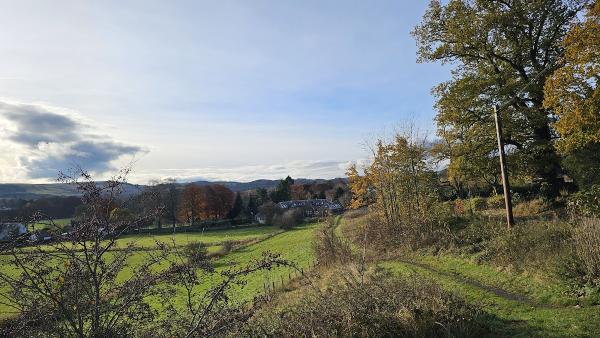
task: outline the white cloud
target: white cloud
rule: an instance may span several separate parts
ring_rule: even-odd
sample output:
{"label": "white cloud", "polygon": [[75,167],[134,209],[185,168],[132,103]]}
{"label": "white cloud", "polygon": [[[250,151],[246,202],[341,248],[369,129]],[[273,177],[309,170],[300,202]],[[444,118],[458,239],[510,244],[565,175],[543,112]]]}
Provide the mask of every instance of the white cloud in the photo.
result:
{"label": "white cloud", "polygon": [[31,180],[51,180],[57,177],[58,173],[69,169],[75,166],[79,166],[100,177],[104,174],[115,169],[114,161],[126,155],[132,156],[143,151],[140,147],[120,143],[107,136],[100,135],[93,133],[88,125],[74,115],[67,113],[64,109],[36,104],[31,104],[0,102],[0,118],[5,126],[0,137],[0,144],[3,150],[0,160],[0,182],[9,182]]}

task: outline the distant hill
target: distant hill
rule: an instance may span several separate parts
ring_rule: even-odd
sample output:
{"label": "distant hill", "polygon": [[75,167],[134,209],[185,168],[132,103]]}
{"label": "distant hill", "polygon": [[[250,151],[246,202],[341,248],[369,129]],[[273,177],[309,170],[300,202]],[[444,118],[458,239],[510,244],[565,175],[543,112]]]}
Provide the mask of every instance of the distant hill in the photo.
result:
{"label": "distant hill", "polygon": [[[59,183],[53,184],[0,184],[0,199],[21,199],[30,200],[53,196],[78,196],[79,193],[74,185]],[[197,181],[192,183],[199,185],[222,184],[235,192],[253,190],[260,188],[269,189],[275,188],[280,180],[269,180],[263,179],[249,182],[219,181]],[[332,180],[320,179],[304,179],[300,178],[295,180],[295,184],[310,184],[321,183],[330,181],[339,182],[347,182],[345,178],[337,178]],[[125,195],[132,195],[137,193],[143,189],[144,185],[138,185],[128,184],[124,186],[125,191]],[[181,186],[189,183],[180,183]]]}
{"label": "distant hill", "polygon": [[[272,180],[262,179],[249,182],[216,181],[200,181],[190,182],[197,185],[201,185],[220,184],[225,186],[235,192],[253,190],[261,188],[268,189],[272,189],[276,187],[279,181],[280,180]],[[300,178],[295,180],[294,178],[295,184],[313,184],[326,182],[330,181],[343,182],[347,182],[346,178],[338,178],[330,180],[324,179],[306,179]]]}
{"label": "distant hill", "polygon": [[[76,196],[80,195],[75,186],[71,184],[59,183],[52,184],[0,184],[0,198],[7,199],[20,199],[31,200],[54,196]],[[141,191],[142,186],[130,184],[126,184],[124,187],[124,195],[132,195]]]}

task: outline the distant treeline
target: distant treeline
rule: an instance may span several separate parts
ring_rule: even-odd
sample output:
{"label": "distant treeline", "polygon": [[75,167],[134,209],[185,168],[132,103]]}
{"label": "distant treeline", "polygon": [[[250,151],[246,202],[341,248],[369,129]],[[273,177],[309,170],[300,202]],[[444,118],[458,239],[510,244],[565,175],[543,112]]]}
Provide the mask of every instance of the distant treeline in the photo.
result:
{"label": "distant treeline", "polygon": [[[190,183],[184,185],[171,180],[157,182],[146,187],[137,194],[121,201],[114,201],[115,217],[129,217],[143,213],[147,210],[157,208],[163,211],[153,224],[147,224],[145,228],[152,227],[161,228],[166,225],[186,224],[195,226],[212,222],[216,224],[223,220],[244,220],[253,219],[262,206],[268,205],[269,209],[274,203],[288,200],[325,199],[339,202],[343,205],[348,205],[351,197],[346,182],[340,179],[327,181],[319,180],[309,184],[303,179],[301,184],[296,184],[294,180],[288,176],[271,189],[260,188],[235,193],[223,184]],[[34,199],[6,198],[0,200],[0,221],[27,221],[37,212],[41,217],[50,219],[75,218],[84,213],[81,197],[75,196],[54,196]],[[228,224],[238,224],[235,222],[224,222]]]}
{"label": "distant treeline", "polygon": [[0,221],[5,221],[19,219],[26,219],[38,212],[56,219],[72,217],[75,214],[76,208],[82,204],[80,197],[71,196],[67,197],[62,197],[56,196],[54,197],[48,197],[34,200],[16,199],[0,199]]}

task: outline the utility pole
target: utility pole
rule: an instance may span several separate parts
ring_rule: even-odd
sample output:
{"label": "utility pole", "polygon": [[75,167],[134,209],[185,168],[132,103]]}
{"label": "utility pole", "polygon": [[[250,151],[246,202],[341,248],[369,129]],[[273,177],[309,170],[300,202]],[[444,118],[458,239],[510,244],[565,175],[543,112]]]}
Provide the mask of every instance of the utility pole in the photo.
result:
{"label": "utility pole", "polygon": [[501,119],[499,115],[499,109],[496,104],[494,107],[494,116],[496,125],[496,129],[500,162],[501,175],[502,179],[505,204],[506,215],[508,227],[510,230],[514,225],[514,220],[512,208],[512,202],[510,190],[506,160],[504,149],[504,141],[502,135],[502,128]]}

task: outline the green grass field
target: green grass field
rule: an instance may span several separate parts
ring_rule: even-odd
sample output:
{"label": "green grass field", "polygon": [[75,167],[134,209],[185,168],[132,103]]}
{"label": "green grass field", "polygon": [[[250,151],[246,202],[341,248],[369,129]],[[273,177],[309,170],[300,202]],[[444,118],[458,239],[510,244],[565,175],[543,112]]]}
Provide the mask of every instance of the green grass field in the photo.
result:
{"label": "green grass field", "polygon": [[[225,256],[212,260],[218,270],[241,267],[261,258],[263,252],[268,251],[281,254],[283,258],[292,262],[305,269],[314,261],[314,255],[312,245],[313,231],[317,224],[304,224],[296,229],[283,232],[278,228],[270,226],[262,226],[223,230],[209,231],[202,233],[185,233],[157,235],[129,235],[119,239],[118,247],[122,247],[131,242],[143,250],[136,251],[127,261],[130,266],[141,264],[154,249],[157,240],[168,243],[174,240],[177,246],[182,246],[191,242],[202,242],[208,245],[209,252],[220,250],[220,243],[227,241],[238,241],[255,240],[256,242],[235,250]],[[235,300],[243,301],[250,300],[258,293],[263,292],[265,283],[270,283],[274,281],[280,286],[282,278],[286,281],[292,272],[290,268],[280,267],[270,271],[257,273],[250,275],[245,278],[247,285],[243,287],[236,287],[232,293]],[[214,275],[206,281],[205,290],[219,282],[220,276]],[[15,313],[5,306],[0,305],[0,318]],[[0,263],[3,269],[11,269],[6,264],[8,257],[0,255]],[[129,276],[126,269],[118,278],[124,280]],[[156,306],[160,306],[160,298],[152,301]]]}
{"label": "green grass field", "polygon": [[[41,221],[36,223],[30,224],[27,225],[29,231],[40,230],[48,228],[50,228],[48,224],[49,224],[49,221]],[[54,225],[62,228],[63,227],[71,223],[71,218],[65,218],[63,219],[54,219],[53,221]]]}
{"label": "green grass field", "polygon": [[158,241],[170,244],[174,241],[177,246],[182,246],[192,242],[201,242],[209,246],[213,244],[221,243],[225,241],[241,241],[253,239],[280,231],[280,229],[272,226],[250,226],[227,230],[212,230],[201,232],[196,232],[169,234],[164,234],[154,235],[150,234],[130,235],[123,236],[117,240],[117,247],[123,247],[129,243],[133,243],[136,247],[143,248],[152,248],[156,246],[156,242]]}

